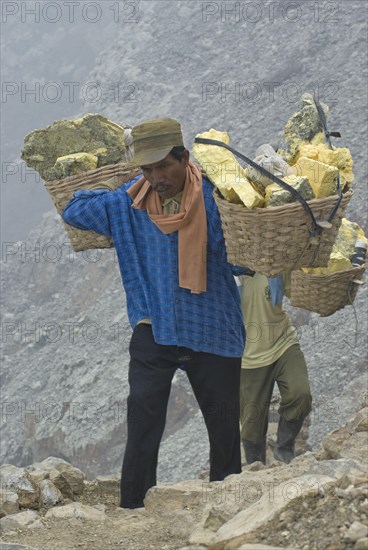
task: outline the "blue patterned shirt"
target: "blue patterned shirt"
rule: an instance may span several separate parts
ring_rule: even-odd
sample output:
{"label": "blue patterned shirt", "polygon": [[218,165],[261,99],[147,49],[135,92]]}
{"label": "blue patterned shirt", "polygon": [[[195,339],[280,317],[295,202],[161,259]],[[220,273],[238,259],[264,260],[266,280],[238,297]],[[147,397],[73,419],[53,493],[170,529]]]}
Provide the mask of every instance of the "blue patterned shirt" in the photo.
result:
{"label": "blue patterned shirt", "polygon": [[178,231],[166,235],[152,222],[146,212],[132,207],[132,200],[126,191],[140,176],[115,191],[104,190],[77,191],[64,210],[62,216],[65,222],[79,229],[92,230],[100,234],[113,237],[126,296],[129,321],[133,328],[140,320],[147,318],[151,319],[154,338],[157,344],[182,346],[197,351],[206,352],[228,357],[241,357],[244,349],[245,335],[239,293],[233,276],[245,272],[242,268],[232,266],[227,262],[225,244],[218,210],[212,195],[213,187],[209,180],[202,178],[207,221],[208,242],[207,249],[207,291],[199,294],[192,294],[190,290],[178,287]]}

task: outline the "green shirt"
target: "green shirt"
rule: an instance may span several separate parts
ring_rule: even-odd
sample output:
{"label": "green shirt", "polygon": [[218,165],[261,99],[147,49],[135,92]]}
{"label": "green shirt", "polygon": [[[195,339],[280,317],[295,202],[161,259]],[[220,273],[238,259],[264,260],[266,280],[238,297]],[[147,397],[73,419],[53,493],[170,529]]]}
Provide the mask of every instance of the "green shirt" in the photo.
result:
{"label": "green shirt", "polygon": [[[246,345],[242,359],[242,368],[256,368],[270,365],[278,359],[292,345],[299,342],[295,327],[293,327],[287,314],[283,309],[282,305],[272,306],[271,294],[267,277],[257,272],[253,277],[241,276],[242,285],[241,289],[243,317],[246,330]],[[289,293],[289,277],[284,276],[285,295]]]}

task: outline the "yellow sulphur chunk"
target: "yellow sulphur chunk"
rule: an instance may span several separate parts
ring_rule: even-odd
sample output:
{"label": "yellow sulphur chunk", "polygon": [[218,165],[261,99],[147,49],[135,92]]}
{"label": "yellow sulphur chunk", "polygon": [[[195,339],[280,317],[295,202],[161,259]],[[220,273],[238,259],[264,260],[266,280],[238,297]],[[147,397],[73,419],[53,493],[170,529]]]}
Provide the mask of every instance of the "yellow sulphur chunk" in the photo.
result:
{"label": "yellow sulphur chunk", "polygon": [[[237,203],[242,203],[249,208],[260,207],[264,206],[264,197],[253,185],[247,177],[245,171],[230,151],[218,146],[194,143],[192,149],[192,154],[205,171],[209,179],[219,190],[227,201]],[[229,136],[227,132],[221,132],[212,128],[208,131],[197,135],[197,137],[217,140],[229,145]]]}

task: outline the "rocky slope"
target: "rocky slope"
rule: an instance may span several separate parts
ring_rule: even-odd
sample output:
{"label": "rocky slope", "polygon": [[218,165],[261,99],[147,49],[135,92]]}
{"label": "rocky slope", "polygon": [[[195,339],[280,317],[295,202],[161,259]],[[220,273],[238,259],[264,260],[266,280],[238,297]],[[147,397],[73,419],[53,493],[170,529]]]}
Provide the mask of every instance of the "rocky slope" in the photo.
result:
{"label": "rocky slope", "polygon": [[273,460],[267,468],[260,463],[244,467],[242,474],[230,476],[223,481],[209,483],[204,479],[195,479],[174,484],[160,484],[149,491],[146,497],[144,509],[130,510],[116,508],[119,501],[119,479],[115,476],[99,476],[92,481],[86,481],[83,472],[61,459],[51,457],[22,469],[7,464],[0,467],[2,548],[6,550],[69,550],[79,548],[91,550],[111,549],[138,550],[275,550],[283,548],[293,550],[366,550],[368,546],[368,502],[367,451],[368,409],[366,405],[346,424],[328,435],[323,441],[323,450],[318,453],[307,452],[286,465]]}

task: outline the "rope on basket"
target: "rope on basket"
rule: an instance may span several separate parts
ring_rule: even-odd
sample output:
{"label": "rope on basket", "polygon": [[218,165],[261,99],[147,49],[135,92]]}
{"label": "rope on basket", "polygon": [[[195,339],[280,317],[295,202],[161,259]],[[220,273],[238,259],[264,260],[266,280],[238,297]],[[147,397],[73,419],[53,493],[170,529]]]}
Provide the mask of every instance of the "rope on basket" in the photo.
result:
{"label": "rope on basket", "polygon": [[[330,149],[333,150],[333,147],[329,136],[336,137],[341,137],[340,132],[329,132],[327,125],[326,117],[321,105],[318,100],[314,98],[314,100],[317,110],[321,124],[322,124],[325,135],[325,137]],[[340,179],[340,174],[338,170],[337,181],[337,189],[339,196],[339,198],[331,212],[328,218],[328,222],[332,223],[331,222],[335,215],[340,205],[343,196],[342,191]]]}
{"label": "rope on basket", "polygon": [[351,293],[352,289],[353,290],[355,282],[352,279],[348,284],[348,299],[349,297],[350,304],[353,308],[353,310],[355,321],[354,342],[354,347],[355,349],[357,345],[358,331],[358,319],[356,309],[354,305],[353,300]]}
{"label": "rope on basket", "polygon": [[350,304],[351,306],[352,304],[355,320],[355,341],[354,346],[356,347],[357,343],[358,331],[358,319],[356,309],[353,302],[354,300],[351,294],[354,288],[354,286],[360,285],[364,285],[365,284],[364,280],[359,280],[361,279],[354,278],[349,281],[348,286],[348,296]]}

